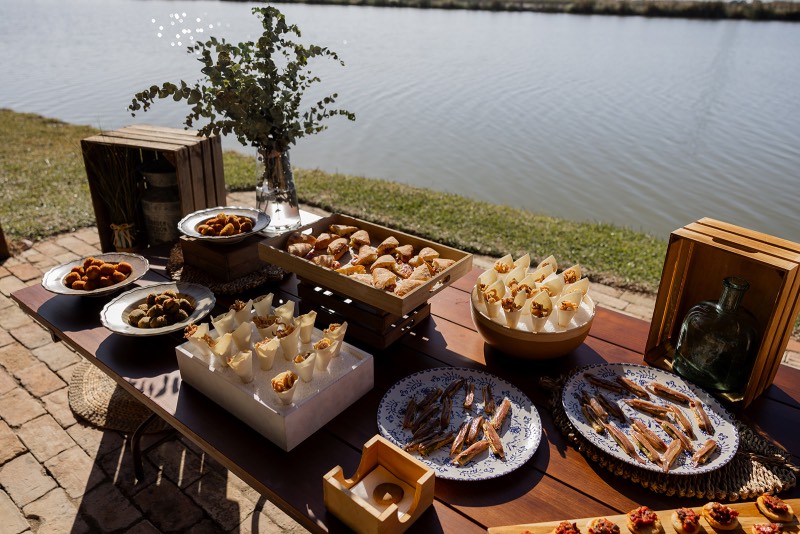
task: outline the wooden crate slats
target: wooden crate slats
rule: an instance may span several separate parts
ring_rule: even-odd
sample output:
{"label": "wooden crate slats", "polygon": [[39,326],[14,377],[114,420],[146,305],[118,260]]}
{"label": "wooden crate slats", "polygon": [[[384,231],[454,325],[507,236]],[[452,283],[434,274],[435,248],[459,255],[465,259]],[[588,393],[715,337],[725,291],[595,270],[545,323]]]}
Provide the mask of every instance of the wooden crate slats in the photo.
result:
{"label": "wooden crate slats", "polygon": [[[127,150],[129,158],[139,164],[162,158],[170,162],[175,169],[178,185],[178,192],[182,216],[200,209],[224,205],[224,172],[221,156],[221,142],[219,137],[199,137],[192,131],[154,126],[136,125],[86,138],[81,142],[100,238],[103,252],[114,250],[111,234],[108,209],[97,193],[91,169],[93,159],[108,151]],[[142,225],[139,234],[140,238],[147,239]],[[218,153],[220,157],[216,162],[213,155]]]}
{"label": "wooden crate slats", "polygon": [[756,359],[745,391],[721,395],[728,400],[747,406],[771,384],[775,377],[800,307],[800,245],[710,219],[703,219],[673,232],[670,237],[650,331],[645,351],[645,362],[669,369],[681,324],[690,307],[703,300],[718,300],[723,277],[738,276],[748,280],[750,287],[741,304],[756,316],[760,338]]}

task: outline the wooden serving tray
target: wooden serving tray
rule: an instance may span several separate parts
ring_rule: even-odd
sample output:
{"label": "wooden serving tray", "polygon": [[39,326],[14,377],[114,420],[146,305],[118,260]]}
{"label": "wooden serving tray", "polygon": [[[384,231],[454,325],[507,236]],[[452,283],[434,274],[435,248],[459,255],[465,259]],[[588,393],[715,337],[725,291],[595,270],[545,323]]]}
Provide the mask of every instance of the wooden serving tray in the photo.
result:
{"label": "wooden serving tray", "polygon": [[[771,523],[768,519],[760,513],[754,501],[730,504],[725,504],[738,511],[740,527],[730,531],[715,531],[702,517],[700,521],[700,534],[715,534],[715,532],[730,532],[734,534],[750,534],[751,525],[762,523]],[[563,520],[575,522],[583,534],[587,532],[586,525],[593,517],[577,519],[567,519],[538,523],[493,527],[488,529],[489,534],[521,534],[527,531],[533,534],[551,534],[556,526]],[[798,525],[797,512],[800,506],[800,498],[784,500],[796,511],[792,523],[783,523],[782,531],[787,534],[797,534],[799,530]],[[675,530],[672,526],[670,516],[676,509],[656,511],[666,534],[674,534]],[[604,516],[619,525],[621,533],[627,533],[627,514]],[[701,507],[690,507],[700,515]]]}
{"label": "wooden serving tray", "polygon": [[[331,224],[351,225],[367,231],[374,247],[389,236],[393,236],[402,244],[412,244],[417,252],[427,246],[437,251],[442,258],[456,260],[455,264],[435,276],[424,284],[402,297],[364,284],[332,270],[321,267],[308,260],[289,254],[286,245],[289,234],[285,234],[263,241],[259,245],[259,256],[263,261],[277,265],[305,280],[311,281],[322,287],[396,316],[403,316],[422,305],[444,288],[471,270],[472,266],[472,255],[462,251],[355,218],[339,214],[335,214],[301,227],[298,231],[310,233],[315,236],[326,231]],[[339,260],[344,265],[352,259],[348,253]]]}

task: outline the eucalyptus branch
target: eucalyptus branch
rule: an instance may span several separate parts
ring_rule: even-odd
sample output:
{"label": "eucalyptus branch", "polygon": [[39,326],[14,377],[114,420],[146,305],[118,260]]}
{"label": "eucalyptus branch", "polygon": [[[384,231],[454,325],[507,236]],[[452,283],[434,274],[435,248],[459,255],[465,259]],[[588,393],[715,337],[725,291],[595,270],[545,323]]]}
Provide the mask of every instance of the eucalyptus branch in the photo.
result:
{"label": "eucalyptus branch", "polygon": [[192,108],[185,119],[186,128],[194,127],[195,121],[209,121],[198,130],[201,135],[233,134],[241,143],[273,151],[284,152],[300,138],[322,131],[328,127],[322,123],[330,117],[342,116],[355,121],[355,115],[344,109],[329,109],[339,96],[335,93],[325,97],[301,112],[303,94],[321,79],[312,75],[308,68],[309,60],[320,57],[333,60],[344,66],[343,62],[335,52],[317,45],[304,46],[291,40],[302,35],[296,25],[287,24],[283,14],[272,6],[252,9],[253,13],[260,16],[264,32],[255,43],[251,41],[234,44],[212,37],[187,48],[189,54],[197,54],[204,79],[191,86],[182,80],[178,84],[167,82],[160,86],[154,85],[135,94],[128,108],[134,117],[137,111],[146,112],[157,99],[171,98],[175,101],[184,101]]}

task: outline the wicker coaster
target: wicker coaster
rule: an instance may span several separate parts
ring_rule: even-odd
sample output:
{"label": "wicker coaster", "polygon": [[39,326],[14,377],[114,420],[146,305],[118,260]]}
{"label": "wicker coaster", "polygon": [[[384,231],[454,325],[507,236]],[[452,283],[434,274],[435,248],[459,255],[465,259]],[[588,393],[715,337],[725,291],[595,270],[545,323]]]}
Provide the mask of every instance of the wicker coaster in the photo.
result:
{"label": "wicker coaster", "polygon": [[167,275],[174,281],[179,281],[196,283],[206,286],[215,294],[228,295],[236,295],[269,282],[277,282],[282,280],[286,273],[282,268],[267,263],[260,269],[235,280],[227,282],[216,280],[203,271],[192,266],[184,264],[183,253],[179,243],[172,248],[166,267]]}
{"label": "wicker coaster", "polygon": [[739,450],[730,462],[716,471],[699,475],[672,476],[637,468],[615,458],[593,445],[578,432],[567,416],[561,401],[562,391],[567,375],[555,380],[543,378],[540,384],[551,391],[550,406],[556,425],[569,442],[585,456],[609,471],[655,492],[671,496],[730,501],[752,499],[766,492],[776,494],[796,486],[796,475],[800,472],[800,468],[792,464],[788,452],[770,442],[751,428],[737,419],[733,420],[740,435]]}
{"label": "wicker coaster", "polygon": [[[134,432],[153,412],[135,399],[102,371],[87,361],[83,361],[74,370],[68,389],[69,404],[74,414],[100,428],[117,431],[129,434]],[[160,418],[148,425],[145,432],[150,433],[160,432],[172,428]]]}

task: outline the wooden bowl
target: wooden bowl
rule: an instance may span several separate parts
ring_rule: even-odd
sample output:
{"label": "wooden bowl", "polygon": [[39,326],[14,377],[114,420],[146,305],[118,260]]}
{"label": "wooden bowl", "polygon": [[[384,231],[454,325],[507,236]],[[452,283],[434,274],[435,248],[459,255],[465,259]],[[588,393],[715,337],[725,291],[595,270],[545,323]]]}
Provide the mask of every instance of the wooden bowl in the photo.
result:
{"label": "wooden bowl", "polygon": [[557,358],[568,354],[579,347],[587,337],[595,314],[595,304],[589,295],[584,296],[584,301],[590,305],[590,315],[587,321],[577,326],[563,331],[551,332],[540,331],[536,333],[524,330],[512,329],[491,319],[477,308],[477,293],[474,287],[471,296],[471,313],[474,324],[486,343],[499,350],[510,355],[520,358],[536,360]]}

